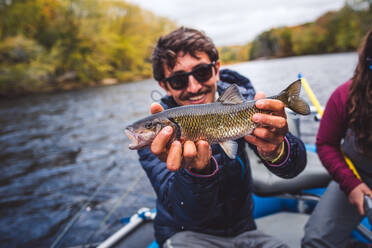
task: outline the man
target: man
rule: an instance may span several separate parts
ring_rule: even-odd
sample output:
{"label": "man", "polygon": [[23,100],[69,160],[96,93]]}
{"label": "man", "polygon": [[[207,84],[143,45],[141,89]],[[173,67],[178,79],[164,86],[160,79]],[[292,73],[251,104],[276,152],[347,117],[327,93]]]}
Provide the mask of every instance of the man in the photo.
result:
{"label": "man", "polygon": [[[287,247],[285,244],[257,230],[253,218],[252,181],[248,157],[245,148],[245,142],[260,155],[266,167],[276,175],[286,178],[294,177],[304,169],[306,162],[306,155],[303,144],[300,140],[289,133],[283,103],[277,100],[262,99],[255,104],[258,108],[269,110],[271,114],[255,114],[252,120],[260,124],[252,134],[237,140],[238,152],[235,159],[230,159],[218,144],[210,146],[205,140],[195,142],[180,139],[168,144],[173,132],[172,127],[165,127],[154,139],[150,148],[139,150],[140,161],[150,180],[157,195],[157,215],[154,223],[156,240],[163,247]],[[197,30],[181,27],[158,40],[153,52],[152,60],[154,77],[168,95],[161,100],[161,105],[155,103],[151,107],[151,112],[155,113],[167,108],[185,105],[211,103],[216,100],[216,91],[220,94],[232,83],[236,83],[246,100],[252,100],[255,94],[254,88],[248,79],[235,72],[226,69],[220,71],[220,64],[217,50],[212,41],[203,33]],[[256,99],[265,97],[262,93],[256,95]]]}

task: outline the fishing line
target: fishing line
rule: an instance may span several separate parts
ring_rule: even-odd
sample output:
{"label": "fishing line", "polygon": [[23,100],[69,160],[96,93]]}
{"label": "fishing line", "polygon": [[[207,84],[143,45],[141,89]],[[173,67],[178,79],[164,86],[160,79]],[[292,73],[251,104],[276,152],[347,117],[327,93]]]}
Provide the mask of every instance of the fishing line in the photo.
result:
{"label": "fishing line", "polygon": [[138,183],[143,176],[145,175],[144,171],[141,170],[138,176],[137,177],[132,183],[127,190],[126,190],[115,204],[111,210],[104,218],[101,222],[98,227],[88,239],[86,243],[89,244],[90,241],[95,235],[102,227],[109,218],[115,211],[126,197],[132,192],[134,188]]}
{"label": "fishing line", "polygon": [[[58,246],[58,244],[67,233],[80,216],[83,211],[83,210],[87,208],[91,202],[96,196],[101,189],[111,178],[114,174],[113,172],[117,170],[112,170],[111,172],[106,178],[97,188],[94,192],[88,199],[87,201],[67,224],[62,232],[53,243],[51,246],[51,248],[57,248]],[[115,168],[119,168],[121,167],[117,167]],[[116,162],[113,163],[116,164]]]}

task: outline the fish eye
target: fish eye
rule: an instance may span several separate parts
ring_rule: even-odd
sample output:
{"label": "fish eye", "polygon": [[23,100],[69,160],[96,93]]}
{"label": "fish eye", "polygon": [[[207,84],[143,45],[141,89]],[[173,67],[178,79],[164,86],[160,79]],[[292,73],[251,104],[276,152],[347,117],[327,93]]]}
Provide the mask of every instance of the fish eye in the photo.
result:
{"label": "fish eye", "polygon": [[146,123],[145,123],[144,127],[145,125],[145,128],[150,129],[153,125],[151,121]]}

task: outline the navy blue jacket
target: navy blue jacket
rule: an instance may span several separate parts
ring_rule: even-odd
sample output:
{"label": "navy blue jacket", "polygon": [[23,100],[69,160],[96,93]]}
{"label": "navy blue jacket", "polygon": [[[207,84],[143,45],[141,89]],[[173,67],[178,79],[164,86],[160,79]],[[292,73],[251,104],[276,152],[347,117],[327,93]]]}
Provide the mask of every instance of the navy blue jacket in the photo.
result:
{"label": "navy blue jacket", "polygon": [[[186,230],[228,237],[235,236],[245,231],[257,229],[253,218],[252,181],[249,161],[245,150],[247,142],[241,137],[238,141],[238,155],[235,160],[229,159],[219,145],[212,145],[212,153],[217,162],[218,169],[216,173],[208,177],[199,177],[183,169],[173,172],[167,170],[165,163],[161,161],[147,148],[138,151],[141,163],[148,176],[157,195],[157,215],[154,223],[156,240],[161,245],[175,233]],[[276,175],[286,178],[294,177],[304,169],[306,162],[306,154],[303,142],[288,132],[286,139],[290,147],[290,153],[286,162],[281,167],[272,167],[264,162],[267,168]],[[220,71],[220,80],[217,89],[220,95],[232,83],[236,83],[244,97],[248,100],[252,100],[255,94],[255,90],[249,80],[236,72],[226,69]],[[161,103],[166,109],[178,106],[172,98],[167,96],[162,99]],[[256,146],[249,146],[257,153]]]}

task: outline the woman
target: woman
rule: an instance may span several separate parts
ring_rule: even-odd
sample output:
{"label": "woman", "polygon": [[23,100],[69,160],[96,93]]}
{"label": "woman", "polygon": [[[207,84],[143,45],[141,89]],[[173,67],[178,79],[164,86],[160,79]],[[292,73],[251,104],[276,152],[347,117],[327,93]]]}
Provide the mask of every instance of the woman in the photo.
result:
{"label": "woman", "polygon": [[[366,194],[372,197],[372,76],[372,28],[365,37],[359,51],[359,60],[352,79],[339,86],[332,94],[328,101],[318,130],[316,142],[319,157],[333,179],[314,211],[305,227],[305,235],[302,241],[302,247],[335,247],[339,248],[344,247],[348,244],[352,230],[356,227],[363,217],[364,213],[363,206],[363,196]],[[350,158],[360,176],[360,180],[345,163],[344,154]]]}

